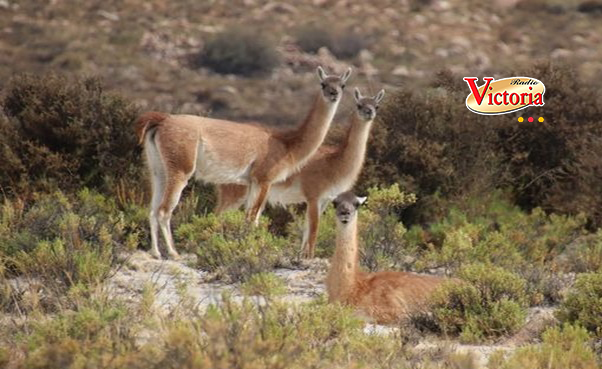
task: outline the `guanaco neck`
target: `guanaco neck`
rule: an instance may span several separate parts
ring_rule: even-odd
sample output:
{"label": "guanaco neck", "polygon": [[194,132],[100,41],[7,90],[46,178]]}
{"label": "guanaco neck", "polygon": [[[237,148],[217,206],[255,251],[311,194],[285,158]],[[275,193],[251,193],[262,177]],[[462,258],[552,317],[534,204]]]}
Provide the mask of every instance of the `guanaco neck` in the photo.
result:
{"label": "guanaco neck", "polygon": [[287,133],[286,141],[289,146],[289,152],[292,157],[300,161],[308,159],[314,153],[324,140],[337,109],[340,100],[334,103],[328,103],[323,97],[320,91],[316,97],[312,108],[300,126],[288,134]]}
{"label": "guanaco neck", "polygon": [[327,278],[327,288],[330,301],[343,301],[351,294],[357,282],[359,268],[358,263],[357,221],[357,212],[351,219],[349,223],[344,226],[337,221],[336,238],[336,246]]}
{"label": "guanaco neck", "polygon": [[365,121],[360,118],[356,112],[352,116],[350,125],[345,139],[339,151],[339,161],[338,166],[346,175],[356,178],[363,165],[367,145],[367,141],[369,137],[372,121]]}

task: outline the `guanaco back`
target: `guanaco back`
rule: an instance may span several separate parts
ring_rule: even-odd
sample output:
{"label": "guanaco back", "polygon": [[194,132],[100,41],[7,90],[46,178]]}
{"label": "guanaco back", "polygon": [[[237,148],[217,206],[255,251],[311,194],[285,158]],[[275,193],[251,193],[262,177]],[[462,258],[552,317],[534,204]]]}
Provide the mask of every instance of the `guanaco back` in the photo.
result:
{"label": "guanaco back", "polygon": [[173,115],[157,112],[148,112],[141,115],[135,123],[137,135],[145,150],[147,165],[151,174],[152,196],[149,218],[151,233],[151,254],[160,259],[158,244],[158,228],[162,231],[169,255],[174,257],[178,255],[174,247],[170,224],[172,213],[180,198],[182,191],[192,176],[207,183],[239,183],[249,187],[246,197],[247,220],[256,224],[263,208],[272,183],[285,180],[307,162],[321,144],[329,128],[341,99],[344,87],[351,73],[351,68],[342,75],[329,75],[319,66],[317,70],[320,84],[320,89],[306,117],[296,128],[285,131],[273,129],[257,124],[245,124],[191,115]]}

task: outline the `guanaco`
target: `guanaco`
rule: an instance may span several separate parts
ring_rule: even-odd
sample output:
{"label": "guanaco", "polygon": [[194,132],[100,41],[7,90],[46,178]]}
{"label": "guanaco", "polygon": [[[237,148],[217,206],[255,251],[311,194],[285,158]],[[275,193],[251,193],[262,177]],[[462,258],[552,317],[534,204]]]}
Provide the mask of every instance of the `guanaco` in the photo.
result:
{"label": "guanaco", "polygon": [[351,67],[341,76],[328,74],[319,66],[317,72],[321,87],[307,116],[297,127],[286,131],[268,128],[259,124],[246,124],[191,115],[173,115],[157,112],[148,112],[141,115],[135,123],[138,140],[144,147],[147,166],[151,174],[152,196],[149,218],[151,233],[151,254],[157,258],[161,258],[158,246],[158,228],[162,231],[169,256],[177,257],[170,226],[170,220],[174,209],[179,201],[182,191],[192,176],[207,183],[238,183],[250,187],[246,197],[247,221],[257,224],[272,183],[285,180],[303,166],[322,144],[342,97],[344,87],[351,73]]}
{"label": "guanaco", "polygon": [[387,271],[371,273],[365,273],[360,270],[358,256],[359,249],[357,231],[358,208],[364,203],[366,197],[358,197],[351,192],[341,193],[333,202],[336,210],[336,247],[326,279],[326,286],[329,302],[338,302],[357,308],[361,314],[370,318],[379,323],[386,324],[395,323],[408,317],[408,315],[426,308],[432,292],[446,280],[446,278],[405,272]]}
{"label": "guanaco", "polygon": [[[357,87],[354,91],[356,107],[350,118],[350,123],[344,141],[338,146],[322,145],[317,152],[299,172],[292,175],[285,181],[273,184],[268,195],[268,202],[283,205],[301,203],[307,203],[305,227],[302,244],[303,255],[313,259],[320,218],[327,204],[339,194],[352,188],[360,173],[364,161],[368,137],[380,103],[384,97],[386,91],[382,90],[373,97],[364,97]],[[218,197],[216,213],[220,213],[226,210],[240,207],[243,203],[248,190],[247,186],[234,184],[224,184],[218,186]]]}

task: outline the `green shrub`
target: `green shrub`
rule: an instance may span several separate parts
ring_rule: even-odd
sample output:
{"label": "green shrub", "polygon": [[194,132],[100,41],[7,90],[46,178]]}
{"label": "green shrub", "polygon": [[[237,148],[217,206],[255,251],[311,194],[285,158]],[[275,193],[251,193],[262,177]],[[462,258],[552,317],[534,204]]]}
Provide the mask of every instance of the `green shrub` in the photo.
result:
{"label": "green shrub", "polygon": [[582,235],[585,218],[581,216],[576,217],[547,214],[538,208],[528,213],[524,212],[507,200],[502,192],[495,192],[487,196],[465,200],[462,204],[450,207],[440,221],[432,223],[426,228],[415,226],[411,228],[406,238],[409,244],[421,251],[416,265],[416,269],[426,269],[437,266],[456,268],[463,264],[477,261],[499,265],[518,272],[525,271],[534,266],[540,267],[553,262],[565,252],[567,246]]}
{"label": "green shrub", "polygon": [[560,264],[565,269],[580,273],[587,272],[602,271],[602,229],[599,229],[596,233],[587,235],[581,238],[576,240],[570,244],[566,251],[562,256]]}
{"label": "green shrub", "polygon": [[522,325],[526,316],[526,304],[525,281],[517,275],[495,266],[483,264],[475,264],[462,268],[458,275],[463,281],[453,281],[448,283],[436,292],[433,298],[433,313],[435,322],[441,331],[450,334],[459,334],[462,342],[479,342],[513,333]]}
{"label": "green shrub", "polygon": [[[98,305],[79,306],[78,311],[66,311],[53,318],[29,325],[27,333],[19,338],[22,362],[13,366],[19,368],[75,368],[88,367],[119,368],[252,368],[271,368],[342,367],[354,363],[362,363],[362,367],[394,366],[405,359],[406,352],[396,338],[376,335],[365,335],[362,331],[363,322],[356,317],[350,309],[321,301],[300,306],[272,303],[259,307],[247,300],[235,304],[230,296],[225,296],[220,304],[209,307],[207,311],[167,320],[157,326],[134,308],[126,308],[118,302],[111,301]],[[150,339],[139,340],[140,334]]]}
{"label": "green shrub", "polygon": [[472,368],[474,364],[470,357],[439,349],[415,352],[409,351],[397,334],[367,334],[363,332],[364,323],[349,308],[336,304],[327,304],[323,298],[307,304],[289,305],[276,301],[258,305],[248,298],[237,304],[231,296],[224,294],[220,303],[210,306],[203,312],[190,305],[180,314],[170,314],[169,319],[157,318],[142,303],[138,306],[100,296],[82,301],[72,310],[64,310],[43,319],[32,319],[25,322],[21,334],[14,336],[14,341],[4,345],[9,367],[20,368],[74,369],[79,368],[201,368],[224,369],[229,368],[268,369],[335,368],[343,367],[376,368],[419,367],[430,368]]}
{"label": "green shrub", "polygon": [[69,287],[80,284],[91,287],[105,279],[116,262],[120,251],[136,248],[138,241],[138,235],[133,225],[125,221],[124,214],[117,210],[115,203],[102,195],[83,189],[72,199],[59,192],[49,195],[40,195],[30,206],[18,201],[5,200],[0,209],[0,260],[7,276],[25,276],[40,279],[45,287],[52,288],[59,286]]}
{"label": "green shrub", "polygon": [[220,74],[234,74],[248,76],[270,73],[279,63],[279,56],[276,50],[266,38],[258,34],[247,29],[239,29],[235,28],[218,34],[213,38],[207,42],[197,59],[198,61],[198,66],[205,66]]}
{"label": "green shrub", "polygon": [[113,177],[135,177],[139,174],[140,162],[137,158],[136,138],[132,131],[132,123],[138,112],[137,108],[120,96],[105,92],[99,79],[91,78],[70,80],[58,75],[20,75],[13,78],[5,89],[2,104],[4,112],[10,119],[0,118],[0,150],[6,159],[0,164],[0,168],[4,174],[0,180],[0,185],[7,194],[17,193],[21,195],[37,190],[49,190],[57,187],[66,190],[80,188],[84,186],[108,189],[107,179]]}
{"label": "green shrub", "polygon": [[588,344],[589,336],[586,330],[581,327],[568,325],[561,327],[554,327],[547,330],[543,335],[543,343],[520,348],[507,357],[502,353],[493,354],[489,361],[488,367],[500,369],[521,369],[525,368],[534,369],[563,369],[567,368],[584,369],[592,369],[599,368],[595,354]]}
{"label": "green shrub", "polygon": [[598,337],[602,337],[602,273],[587,273],[578,275],[573,291],[569,294],[561,305],[558,314],[559,319],[566,322],[579,324],[589,331],[595,333]]}
{"label": "green shrub", "polygon": [[[387,268],[398,268],[406,265],[405,258],[412,250],[407,249],[407,243],[402,239],[406,231],[403,225],[398,219],[398,213],[405,207],[416,201],[416,195],[401,191],[398,183],[387,187],[373,187],[368,189],[367,202],[359,211],[359,219],[358,226],[362,252],[360,261],[363,266],[372,271]],[[334,252],[336,233],[335,213],[333,206],[328,206],[321,218],[316,246],[316,256],[321,257],[330,257]],[[297,242],[298,235],[302,233],[302,225],[305,221],[305,217],[298,216],[292,224],[293,230],[289,231],[292,237],[291,243]]]}
{"label": "green shrub", "polygon": [[396,269],[407,266],[405,258],[412,252],[403,238],[406,232],[405,228],[398,218],[398,213],[404,208],[414,203],[417,197],[413,194],[401,191],[398,183],[386,188],[373,187],[369,189],[365,208],[360,210],[360,233],[362,249],[361,263],[368,269],[372,271],[394,268]]}
{"label": "green shrub", "polygon": [[115,368],[124,367],[120,360],[121,356],[127,353],[137,351],[136,342],[138,338],[141,320],[136,312],[115,301],[100,299],[92,299],[80,303],[75,310],[69,310],[63,311],[50,319],[44,319],[28,323],[27,334],[18,339],[24,343],[18,348],[23,350],[21,361],[14,367],[21,368],[70,368],[93,367]]}
{"label": "green shrub", "polygon": [[254,296],[261,296],[267,299],[271,299],[285,294],[287,289],[284,281],[274,274],[269,272],[267,273],[258,273],[253,275],[241,286],[241,290],[247,295]]}
{"label": "green shrub", "polygon": [[204,270],[217,273],[223,277],[228,277],[234,281],[241,281],[245,280],[255,273],[268,271],[279,263],[286,254],[288,244],[285,239],[271,234],[266,228],[266,219],[262,217],[260,226],[252,227],[246,222],[244,212],[235,211],[226,213],[219,217],[213,214],[194,217],[192,222],[180,225],[175,233],[187,249],[194,250],[198,258],[198,266]]}

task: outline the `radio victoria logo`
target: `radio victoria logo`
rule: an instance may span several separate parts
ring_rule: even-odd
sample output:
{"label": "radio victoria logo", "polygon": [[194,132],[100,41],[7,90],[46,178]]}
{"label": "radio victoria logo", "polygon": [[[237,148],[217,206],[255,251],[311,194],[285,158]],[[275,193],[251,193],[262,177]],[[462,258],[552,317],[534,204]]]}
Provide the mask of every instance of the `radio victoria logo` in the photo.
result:
{"label": "radio victoria logo", "polygon": [[469,85],[470,93],[466,100],[466,105],[472,112],[485,115],[493,115],[511,113],[532,106],[544,106],[544,99],[545,87],[543,83],[535,78],[523,77],[513,77],[496,80],[492,77],[483,77],[485,83],[481,86],[477,87],[478,77],[466,77],[462,79]]}

